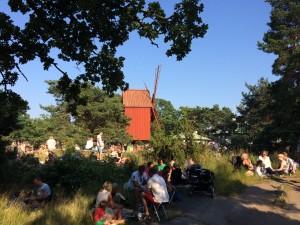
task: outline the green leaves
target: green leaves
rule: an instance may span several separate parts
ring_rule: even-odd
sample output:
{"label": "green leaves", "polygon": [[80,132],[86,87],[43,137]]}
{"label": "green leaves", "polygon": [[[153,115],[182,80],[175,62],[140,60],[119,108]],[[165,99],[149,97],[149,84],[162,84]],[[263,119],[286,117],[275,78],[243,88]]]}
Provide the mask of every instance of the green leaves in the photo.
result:
{"label": "green leaves", "polygon": [[[175,5],[173,15],[167,17],[159,2],[150,2],[146,4],[144,0],[131,0],[103,1],[95,0],[55,1],[9,0],[8,4],[13,12],[22,12],[26,21],[25,27],[21,29],[14,25],[7,15],[0,13],[0,24],[1,33],[7,36],[1,44],[0,48],[7,48],[9,53],[5,58],[1,56],[0,63],[11,65],[0,69],[1,73],[8,73],[3,78],[3,84],[14,84],[21,73],[18,64],[24,64],[38,57],[46,70],[53,66],[62,73],[60,93],[74,96],[79,94],[78,90],[81,82],[102,83],[104,90],[111,94],[118,89],[126,90],[129,86],[124,80],[123,69],[125,57],[116,57],[117,49],[127,41],[131,32],[138,32],[140,36],[148,39],[154,45],[159,46],[154,41],[163,36],[165,43],[170,43],[170,49],[166,51],[167,56],[176,56],[178,60],[182,60],[191,50],[191,43],[193,39],[203,37],[209,27],[202,23],[200,16],[203,10],[203,5],[197,0],[185,0]],[[59,60],[74,62],[78,65],[83,66],[84,72],[75,76],[74,80],[68,80],[69,74],[59,66]],[[20,73],[12,73],[16,68]],[[64,88],[66,84],[73,87]]]}

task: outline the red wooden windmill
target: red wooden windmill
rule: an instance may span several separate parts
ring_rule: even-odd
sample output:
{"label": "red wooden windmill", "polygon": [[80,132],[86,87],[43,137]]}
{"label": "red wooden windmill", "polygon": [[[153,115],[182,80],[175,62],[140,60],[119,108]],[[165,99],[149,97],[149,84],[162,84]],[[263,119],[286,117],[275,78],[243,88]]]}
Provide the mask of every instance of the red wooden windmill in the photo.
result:
{"label": "red wooden windmill", "polygon": [[155,119],[157,126],[158,124],[157,112],[155,108],[155,100],[157,89],[159,76],[160,74],[161,66],[159,65],[156,70],[155,77],[154,91],[151,99],[150,92],[146,85],[146,90],[138,89],[128,89],[127,91],[123,91],[122,96],[122,100],[124,105],[125,115],[130,118],[131,118],[130,123],[127,129],[128,134],[131,135],[134,141],[141,140],[141,141],[150,140],[151,132],[151,124]]}

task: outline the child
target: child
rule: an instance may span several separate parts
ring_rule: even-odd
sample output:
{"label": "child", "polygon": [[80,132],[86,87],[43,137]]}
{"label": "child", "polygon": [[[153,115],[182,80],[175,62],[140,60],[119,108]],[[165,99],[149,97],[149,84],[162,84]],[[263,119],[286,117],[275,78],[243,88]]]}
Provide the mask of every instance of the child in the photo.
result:
{"label": "child", "polygon": [[262,160],[258,160],[255,167],[255,172],[256,172],[258,176],[263,177],[265,177],[266,173],[265,175],[265,167]]}
{"label": "child", "polygon": [[106,225],[110,224],[111,219],[112,219],[110,215],[105,213],[105,209],[106,210],[108,206],[108,202],[106,201],[101,201],[95,211],[94,218],[95,225]]}

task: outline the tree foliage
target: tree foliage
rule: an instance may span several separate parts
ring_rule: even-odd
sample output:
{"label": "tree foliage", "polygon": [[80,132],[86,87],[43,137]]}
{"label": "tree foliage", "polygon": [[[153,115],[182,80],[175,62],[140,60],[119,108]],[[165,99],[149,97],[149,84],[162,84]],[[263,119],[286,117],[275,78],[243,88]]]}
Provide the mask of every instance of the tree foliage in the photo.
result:
{"label": "tree foliage", "polygon": [[[276,137],[271,138],[274,134],[270,131],[273,121],[272,117],[274,110],[270,108],[272,103],[273,99],[271,95],[271,84],[267,79],[261,78],[256,85],[250,85],[246,83],[246,87],[248,88],[248,92],[243,92],[242,94],[243,98],[240,105],[237,108],[240,115],[237,119],[239,124],[240,131],[244,137],[238,140],[245,143],[238,143],[244,147],[248,147],[251,142],[255,145],[252,146],[260,148],[270,146],[272,139],[276,140]],[[246,142],[242,141],[245,140]]]}
{"label": "tree foliage", "polygon": [[294,144],[300,136],[300,70],[300,49],[299,45],[300,41],[300,2],[297,0],[266,0],[272,7],[269,26],[271,28],[264,34],[263,42],[259,42],[258,47],[266,53],[274,53],[277,57],[273,64],[273,74],[280,76],[279,80],[272,83],[271,91],[272,99],[270,103],[270,109],[275,110],[272,114],[272,120],[271,129],[278,138],[282,140],[282,144]]}
{"label": "tree foliage", "polygon": [[180,107],[180,111],[182,116],[186,117],[189,121],[193,121],[194,126],[196,131],[202,134],[213,138],[213,134],[217,132],[228,133],[232,133],[236,129],[236,125],[232,120],[235,116],[229,108],[225,107],[221,109],[218,105],[214,105],[212,108],[206,107],[200,107],[198,106],[194,108],[186,107]]}
{"label": "tree foliage", "polygon": [[[184,0],[174,5],[173,13],[167,16],[158,1],[151,1],[147,3],[143,0],[71,0],[42,1],[26,0],[9,0],[8,4],[12,12],[19,12],[24,16],[25,27],[18,27],[5,12],[0,12],[0,72],[2,76],[1,86],[14,85],[20,75],[24,75],[19,66],[35,59],[39,59],[43,65],[44,69],[48,70],[51,66],[57,69],[63,74],[58,83],[60,92],[65,94],[67,101],[77,100],[76,96],[80,93],[80,84],[88,81],[94,84],[101,81],[105,91],[112,93],[119,88],[124,89],[128,88],[128,84],[124,80],[123,67],[125,58],[117,55],[117,49],[129,39],[130,34],[134,32],[150,41],[153,45],[158,46],[157,41],[160,37],[170,47],[166,52],[167,56],[176,56],[177,60],[182,60],[191,50],[192,39],[203,38],[208,28],[207,24],[203,23],[200,15],[203,11],[204,6],[197,0]],[[80,69],[75,79],[71,79],[68,73],[58,64],[62,61],[75,62]]]}
{"label": "tree foliage", "polygon": [[178,124],[180,114],[179,111],[174,108],[171,102],[166,100],[157,98],[156,100],[155,98],[155,103],[156,109],[158,113],[158,117],[160,125],[164,131],[167,135],[174,131]]}

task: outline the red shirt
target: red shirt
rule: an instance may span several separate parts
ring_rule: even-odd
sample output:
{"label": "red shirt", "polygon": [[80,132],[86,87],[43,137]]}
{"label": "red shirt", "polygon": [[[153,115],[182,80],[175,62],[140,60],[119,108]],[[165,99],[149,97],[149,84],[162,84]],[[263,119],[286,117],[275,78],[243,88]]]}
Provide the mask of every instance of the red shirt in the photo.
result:
{"label": "red shirt", "polygon": [[94,222],[99,222],[97,221],[102,220],[103,215],[104,217],[104,212],[102,208],[97,208],[94,215]]}

